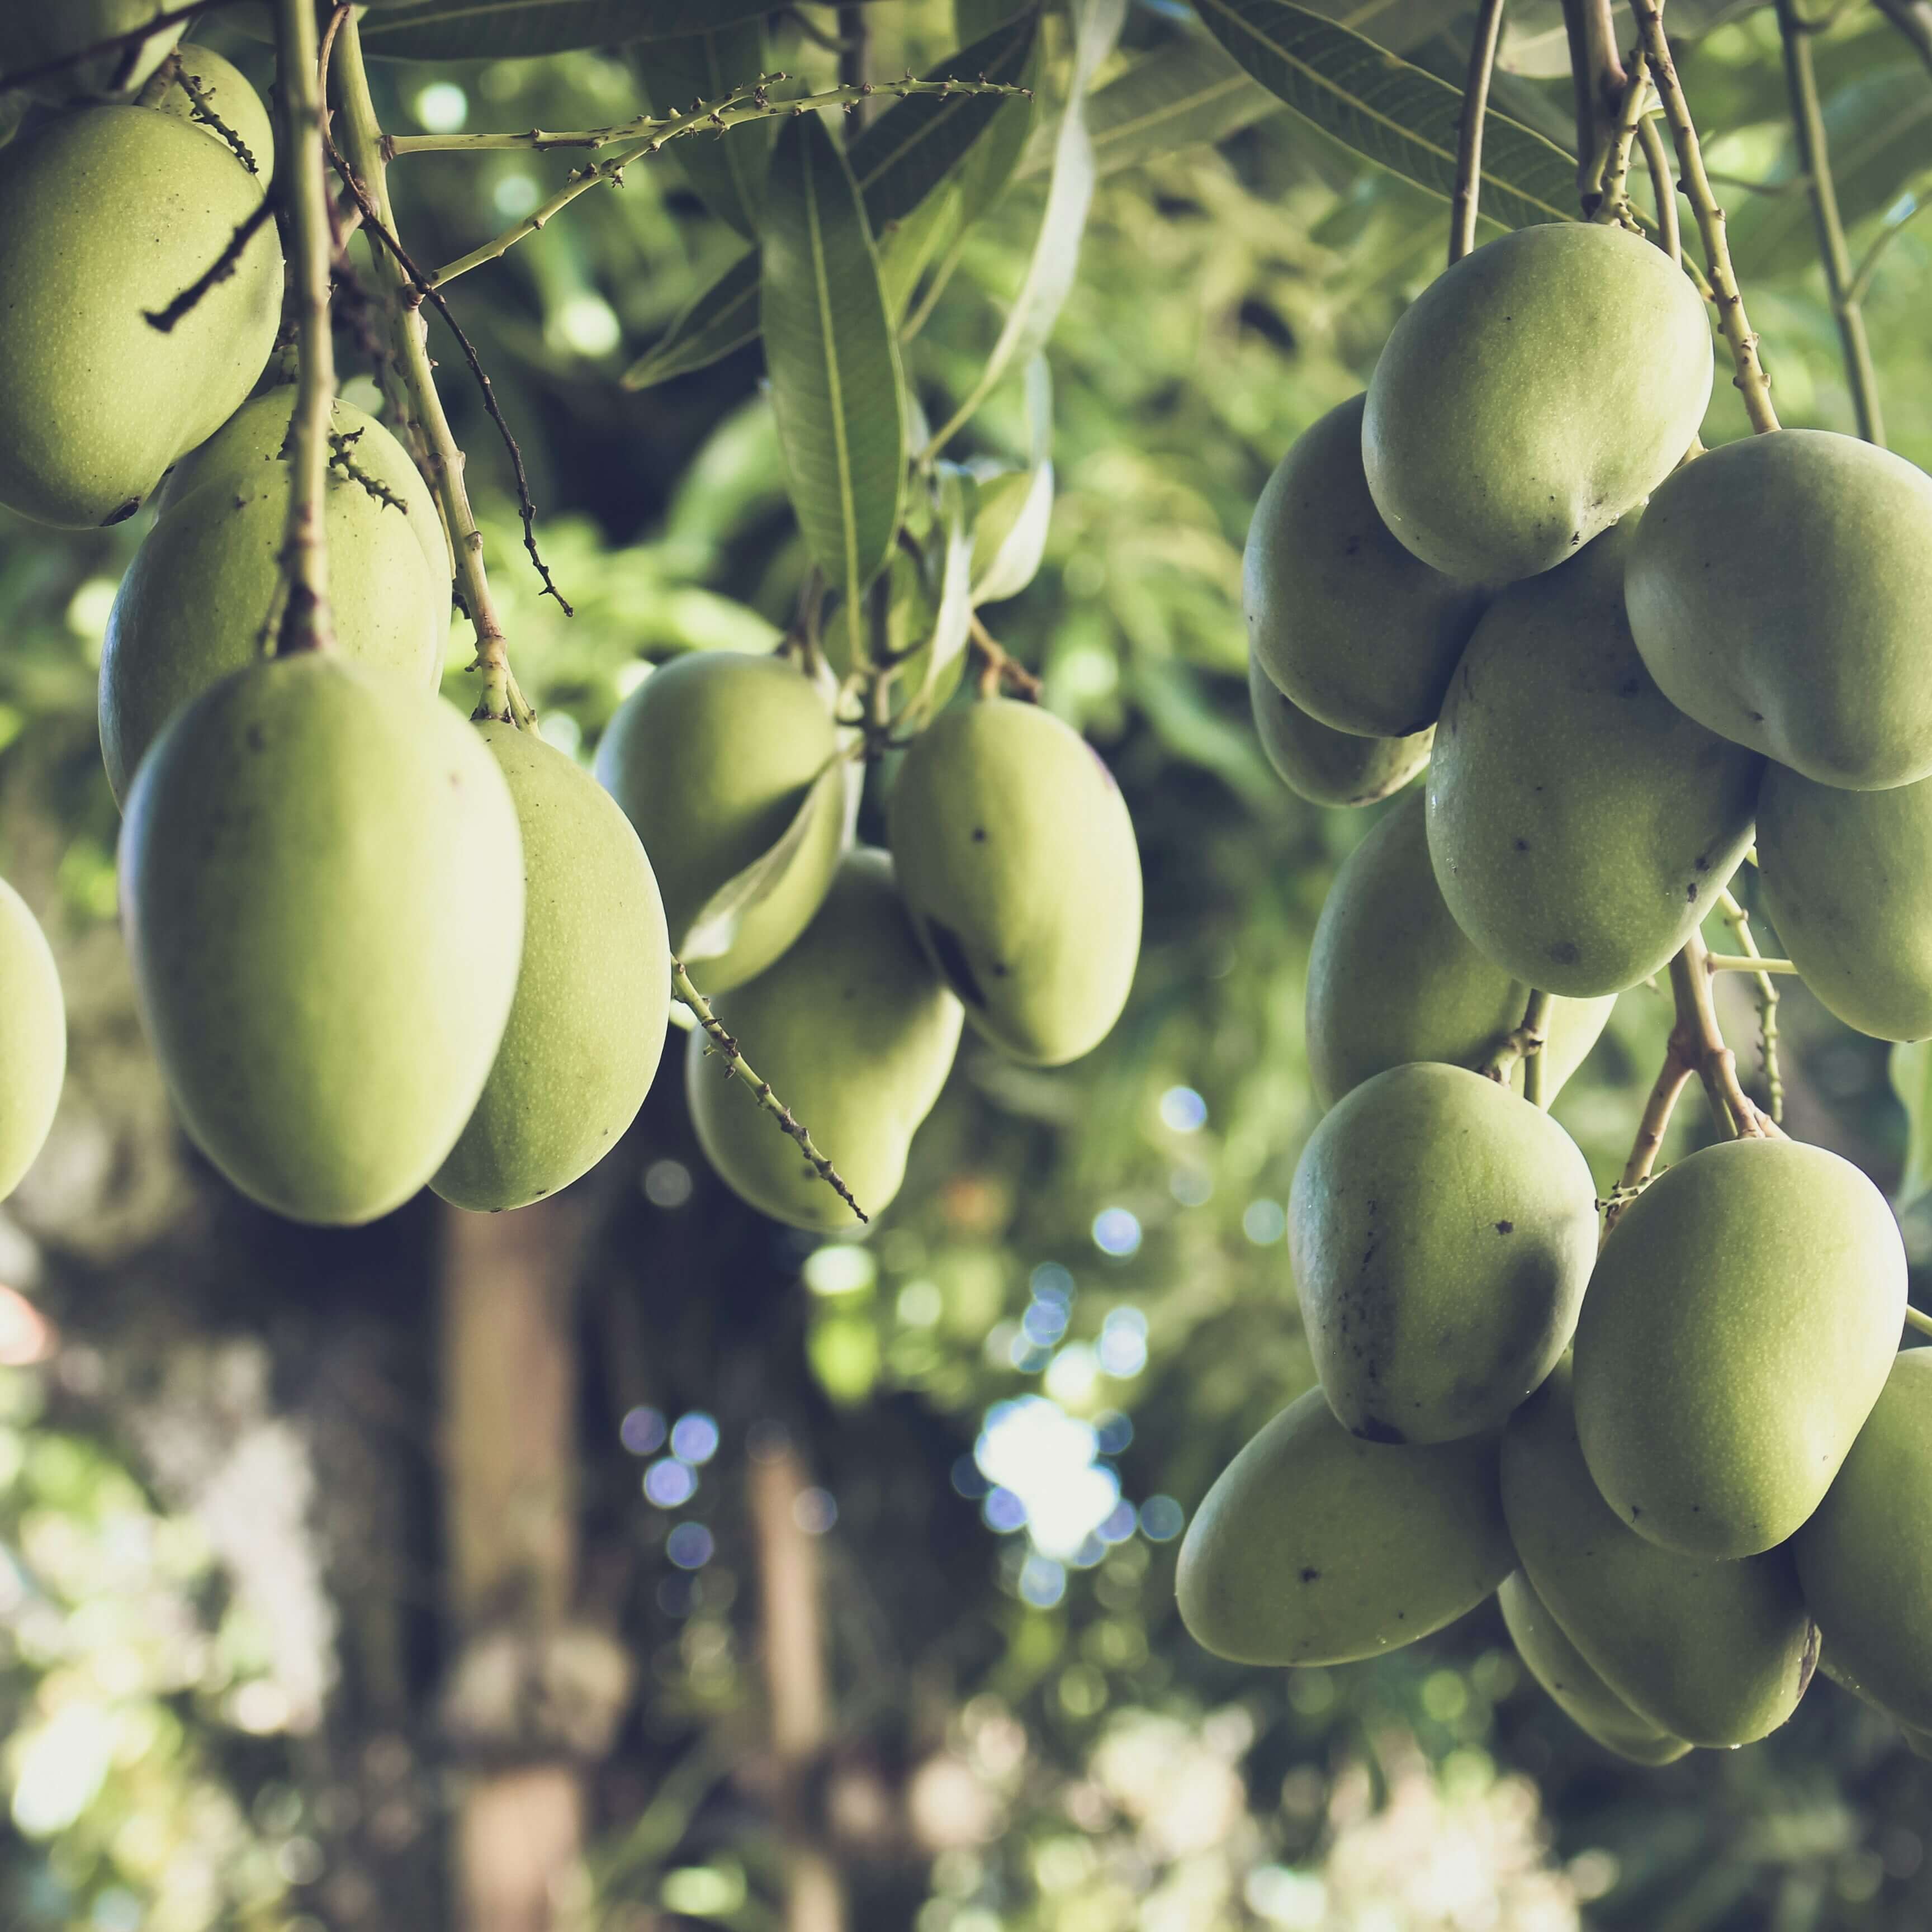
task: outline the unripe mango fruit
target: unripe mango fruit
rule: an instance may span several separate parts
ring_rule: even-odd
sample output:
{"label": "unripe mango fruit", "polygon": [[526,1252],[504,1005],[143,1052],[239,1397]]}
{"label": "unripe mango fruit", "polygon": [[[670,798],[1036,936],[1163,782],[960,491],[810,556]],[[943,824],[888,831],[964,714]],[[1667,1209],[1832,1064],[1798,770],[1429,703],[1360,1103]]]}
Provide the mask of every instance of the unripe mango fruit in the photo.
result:
{"label": "unripe mango fruit", "polygon": [[[239,69],[221,56],[195,43],[183,44],[177,76],[158,104],[160,110],[193,124],[240,159],[236,142],[247,152],[243,164],[265,188],[272,178],[274,154],[274,127],[263,102]],[[227,135],[201,116],[201,106],[183,83],[182,76],[194,83],[207,113],[218,118],[229,131]]]}
{"label": "unripe mango fruit", "polygon": [[190,1135],[238,1189],[278,1212],[309,1222],[355,1225],[388,1212],[415,1194],[441,1164],[476,1108],[510,1012],[522,951],[524,871],[514,802],[484,742],[454,709],[428,692],[329,654],[306,652],[254,664],[205,692],[164,730],[141,766],[128,803],[120,854],[122,912],[141,1012],[169,1089]]}
{"label": "unripe mango fruit", "polygon": [[1698,926],[1749,848],[1762,760],[1684,717],[1658,690],[1632,644],[1623,608],[1622,577],[1633,536],[1628,525],[1606,534],[1567,564],[1502,592],[1479,625],[1451,686],[1439,726],[1427,785],[1429,848],[1448,910],[1478,949],[1509,972],[1545,989],[1582,998],[1616,993],[1664,966]]}
{"label": "unripe mango fruit", "polygon": [[1480,1074],[1442,1064],[1414,1064],[1377,1075],[1347,1094],[1315,1129],[1296,1167],[1288,1210],[1289,1250],[1311,1353],[1330,1408],[1350,1432],[1381,1443],[1432,1443],[1492,1430],[1540,1384],[1567,1347],[1596,1252],[1594,1184],[1580,1151],[1549,1116]]}
{"label": "unripe mango fruit", "polygon": [[1613,1694],[1658,1726],[1698,1745],[1729,1746],[1753,1741],[1784,1722],[1804,1691],[1815,1663],[1818,1640],[1788,1552],[1776,1550],[1730,1562],[1685,1554],[1650,1543],[1620,1522],[1594,1484],[1576,1436],[1570,1364],[1563,1362],[1509,1421],[1503,1439],[1500,1482],[1506,1520],[1523,1570],[1550,1613]]}
{"label": "unripe mango fruit", "polygon": [[[656,668],[616,710],[597,749],[594,772],[630,819],[649,856],[662,896],[673,952],[682,955],[694,922],[715,894],[777,844],[838,752],[830,702],[812,682],[784,658],[728,651],[692,652]],[[776,890],[746,912],[726,952],[712,957],[683,959],[695,985],[708,995],[744,983],[782,956],[812,920],[824,900],[845,842],[844,813],[822,794],[800,845]]]}
{"label": "unripe mango fruit", "polygon": [[462,1135],[430,1183],[436,1193],[459,1207],[488,1212],[520,1207],[570,1184],[611,1150],[634,1118],[650,1087],[662,1052],[670,998],[669,947],[662,908],[649,862],[631,825],[607,793],[568,755],[506,722],[481,725],[481,737],[506,782],[517,811],[524,860],[525,912],[522,956],[514,1000],[486,1084]]}
{"label": "unripe mango fruit", "polygon": [[[166,722],[196,694],[272,649],[284,590],[280,562],[292,478],[283,454],[295,392],[281,386],[246,404],[217,434],[176,466],[160,496],[160,512],[123,578],[110,615],[102,652],[98,718],[104,760],[116,798],[124,800],[140,758]],[[367,482],[332,465],[322,490],[331,605],[338,646],[344,655],[433,689],[440,674],[448,633],[450,593],[442,526],[434,502],[406,450],[375,420],[338,398],[332,406],[332,430],[356,439],[346,454]]]}
{"label": "unripe mango fruit", "polygon": [[1299,797],[1319,806],[1354,806],[1372,803],[1401,789],[1427,764],[1434,728],[1400,738],[1371,737],[1337,730],[1310,716],[1274,686],[1252,652],[1249,658],[1250,696],[1257,734],[1264,754],[1274,772]]}
{"label": "unripe mango fruit", "polygon": [[[1316,925],[1309,958],[1305,1031],[1310,1072],[1318,1100],[1324,1108],[1372,1076],[1414,1060],[1477,1068],[1524,1018],[1530,988],[1491,962],[1465,935],[1445,905],[1430,860],[1423,795],[1417,792],[1392,806],[1339,868]],[[1608,997],[1586,1000],[1552,1000],[1544,1048],[1545,1099],[1552,1100],[1600,1036],[1616,1000]],[[1511,1069],[1512,1089],[1522,1090],[1524,1062]]]}
{"label": "unripe mango fruit", "polygon": [[1244,556],[1243,597],[1251,652],[1271,682],[1312,718],[1342,731],[1395,739],[1422,732],[1434,722],[1459,656],[1486,600],[1481,588],[1446,577],[1421,562],[1390,535],[1370,495],[1363,470],[1362,421],[1366,398],[1359,395],[1328,412],[1300,436],[1270,478],[1256,506]]}
{"label": "unripe mango fruit", "polygon": [[1181,1547],[1177,1579],[1178,1604],[1190,1633],[1209,1652],[1235,1661],[1266,1665],[1335,1664],[1377,1655],[1434,1633],[1484,1600],[1515,1565],[1497,1494],[1496,1442],[1488,1438],[1414,1448],[1369,1444],[1346,1433],[1317,1389],[1308,1390],[1270,1421],[1227,1466],[1198,1508]]}
{"label": "unripe mango fruit", "polygon": [[1850,436],[1786,429],[1746,438],[1700,456],[1657,490],[1630,560],[1625,590],[1634,640],[1666,697],[1700,723],[1819,782],[1857,790],[1880,790],[1932,776],[1932,652],[1927,649],[1927,609],[1932,605],[1932,478],[1900,458]]}
{"label": "unripe mango fruit", "polygon": [[64,1081],[66,1057],[66,1021],[62,988],[51,949],[31,910],[10,884],[0,880],[0,1201],[11,1193],[44,1145],[54,1118]]}
{"label": "unripe mango fruit", "polygon": [[1370,382],[1362,430],[1368,488],[1390,532],[1420,560],[1454,578],[1498,584],[1538,574],[1564,561],[1642,502],[1682,459],[1701,423],[1712,386],[1711,328],[1692,284],[1660,249],[1619,228],[1596,224],[1559,223],[1518,230],[1479,248],[1441,274],[1397,320]]}
{"label": "unripe mango fruit", "polygon": [[[716,1010],[756,1072],[809,1133],[868,1216],[875,1220],[898,1192],[913,1135],[938,1097],[956,1054],[964,1018],[960,1006],[921,952],[894,884],[892,863],[884,852],[862,848],[843,860],[817,918],[778,963],[717,1003]],[[860,1223],[745,1084],[720,1064],[700,1028],[692,1033],[686,1062],[686,1093],[698,1139],[714,1168],[740,1197],[771,1217],[808,1231],[851,1234]]]}
{"label": "unripe mango fruit", "polygon": [[[11,86],[11,77],[130,34],[160,13],[172,10],[166,0],[17,0],[0,8],[0,86]],[[177,41],[184,24],[178,21],[141,39],[83,62],[70,63],[26,85],[32,98],[54,104],[96,95],[126,100],[143,86]]]}
{"label": "unripe mango fruit", "polygon": [[7,298],[0,315],[0,502],[40,522],[76,527],[112,523],[133,513],[179,455],[212,434],[244,400],[268,357],[280,316],[283,266],[272,223],[254,234],[236,267],[166,333],[148,322],[213,263],[265,190],[219,139],[172,114],[133,106],[99,106],[65,112],[0,150],[0,259],[7,263]]}
{"label": "unripe mango fruit", "polygon": [[1829,1151],[1792,1141],[1751,1138],[1707,1147],[1672,1166],[1622,1212],[1602,1251],[1576,1330],[1574,1387],[1577,1430],[1592,1478],[1620,1520],[1654,1543],[1696,1555],[1738,1558],[1774,1547],[1795,1533],[1818,1506],[1879,1395],[1897,1349],[1905,1304],[1906,1258],[1886,1200],[1858,1169]]}
{"label": "unripe mango fruit", "polygon": [[1132,822],[1110,771],[1083,739],[1056,716],[1034,705],[999,698],[953,707],[917,737],[905,756],[888,803],[890,837],[898,880],[920,938],[978,1030],[1014,1058],[1056,1066],[1083,1055],[1106,1036],[1123,1009],[1137,964],[1142,920],[1142,878]]}
{"label": "unripe mango fruit", "polygon": [[1764,903],[1784,950],[1817,998],[1844,1023],[1874,1037],[1900,1041],[1932,1036],[1932,908],[1927,904],[1924,883],[1932,877],[1932,778],[1878,791],[1854,791],[1816,783],[1776,764],[1768,765],[1759,796],[1756,846]]}
{"label": "unripe mango fruit", "polygon": [[1792,1541],[1798,1575],[1837,1669],[1855,1681],[1858,1690],[1910,1726],[1932,1727],[1932,1351],[1914,1348],[1895,1357],[1883,1389],[1824,1500]]}
{"label": "unripe mango fruit", "polygon": [[1498,1600],[1506,1627],[1525,1666],[1550,1696],[1578,1726],[1604,1748],[1634,1762],[1654,1767],[1672,1762],[1688,1753],[1690,1745],[1640,1715],[1606,1684],[1564,1633],[1520,1570],[1512,1572],[1498,1588]]}

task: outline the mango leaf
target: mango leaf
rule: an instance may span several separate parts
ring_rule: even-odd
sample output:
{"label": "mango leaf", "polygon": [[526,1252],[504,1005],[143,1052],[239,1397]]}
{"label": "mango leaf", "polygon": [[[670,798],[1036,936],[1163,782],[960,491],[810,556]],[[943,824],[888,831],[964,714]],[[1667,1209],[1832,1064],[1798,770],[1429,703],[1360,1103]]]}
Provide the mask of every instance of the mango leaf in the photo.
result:
{"label": "mango leaf", "polygon": [[942,238],[957,228],[961,201],[959,184],[956,180],[929,196],[912,212],[878,234],[878,244],[888,308],[896,323],[904,316],[918,284]]}
{"label": "mango leaf", "polygon": [[[1287,0],[1198,0],[1198,10],[1206,26],[1241,66],[1291,107],[1352,150],[1446,200],[1453,193],[1462,92],[1352,32]],[[1480,198],[1481,213],[1505,228],[1574,218],[1577,212],[1574,160],[1561,146],[1505,116],[1492,111],[1487,118]]]}
{"label": "mango leaf", "polygon": [[1391,50],[1403,52],[1456,22],[1468,10],[1466,0],[1328,0],[1310,10]]}
{"label": "mango leaf", "polygon": [[1028,399],[1031,446],[1028,469],[980,478],[977,509],[974,524],[974,569],[971,595],[974,604],[998,602],[1018,594],[1032,582],[1043,560],[1054,500],[1054,472],[1052,461],[1052,388],[1050,370],[1044,356],[1036,356],[1028,371]]}
{"label": "mango leaf", "polygon": [[1904,1169],[1893,1202],[1901,1214],[1932,1191],[1932,1040],[1895,1044],[1890,1052],[1890,1082],[1906,1114],[1907,1142]]}
{"label": "mango leaf", "polygon": [[840,756],[829,762],[809,788],[790,822],[775,844],[723,884],[699,910],[680,944],[678,934],[672,935],[674,950],[686,964],[722,956],[733,946],[744,918],[778,890],[806,847],[814,826],[826,812],[846,812],[848,760]]}
{"label": "mango leaf", "polygon": [[[1190,35],[1145,55],[1128,71],[1094,94],[1086,116],[1097,171],[1103,176],[1188,148],[1217,142],[1242,128],[1281,110],[1281,102],[1245,71],[1216,42],[1202,35]],[[1018,173],[1023,178],[1043,169],[1049,158],[1044,151],[1034,151],[1023,160]]]}
{"label": "mango leaf", "polygon": [[775,149],[760,226],[760,310],[774,408],[795,512],[808,549],[829,583],[844,595],[849,626],[862,622],[862,594],[892,550],[898,526],[904,476],[902,386],[896,331],[886,304],[878,257],[856,184],[842,154],[816,115],[787,119]]}
{"label": "mango leaf", "polygon": [[531,56],[641,40],[679,39],[716,32],[759,20],[767,10],[768,0],[418,0],[418,4],[375,8],[364,17],[360,31],[368,52],[389,58],[438,61]]}
{"label": "mango leaf", "polygon": [[[875,236],[908,216],[950,174],[1004,104],[1000,97],[916,95],[896,102],[855,141],[846,157],[861,191],[868,220]],[[707,366],[756,338],[759,332],[757,253],[741,256],[690,302],[657,344],[624,374],[623,386],[639,389]],[[1037,9],[1030,9],[944,62],[923,77],[932,80],[978,78],[1018,85],[1038,33]]]}
{"label": "mango leaf", "polygon": [[[629,58],[655,114],[688,110],[694,100],[714,101],[761,76],[765,68],[765,44],[761,21],[755,18],[730,27],[691,37],[637,44]],[[714,136],[688,136],[672,144],[670,152],[710,212],[748,238],[754,238],[775,123],[754,120]]]}
{"label": "mango leaf", "polygon": [[926,649],[921,686],[907,707],[909,716],[922,722],[943,706],[956,687],[963,668],[973,610],[970,578],[975,540],[974,485],[970,477],[954,464],[936,465],[935,521],[945,536],[939,598],[933,634]]}

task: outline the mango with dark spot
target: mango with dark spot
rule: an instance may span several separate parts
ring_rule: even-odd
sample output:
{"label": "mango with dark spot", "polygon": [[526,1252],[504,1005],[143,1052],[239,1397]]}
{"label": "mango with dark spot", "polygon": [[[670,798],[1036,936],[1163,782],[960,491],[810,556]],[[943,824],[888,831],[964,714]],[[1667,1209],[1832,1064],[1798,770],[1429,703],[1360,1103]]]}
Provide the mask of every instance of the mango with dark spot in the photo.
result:
{"label": "mango with dark spot", "polygon": [[653,1080],[663,1048],[670,997],[668,932],[654,876],[634,830],[608,794],[567,754],[507,723],[484,723],[479,731],[516,804],[524,859],[525,928],[516,994],[488,1081],[461,1136],[430,1184],[441,1197],[466,1209],[494,1211],[521,1207],[572,1183],[614,1147],[637,1113]]}
{"label": "mango with dark spot", "polygon": [[1371,497],[1364,473],[1361,428],[1365,398],[1360,395],[1330,411],[1300,436],[1270,478],[1253,513],[1244,556],[1243,599],[1252,656],[1268,680],[1312,720],[1342,732],[1399,740],[1426,731],[1434,722],[1460,652],[1486,599],[1480,587],[1447,577],[1420,562],[1390,535]]}
{"label": "mango with dark spot", "polygon": [[1710,326],[1696,291],[1664,254],[1639,237],[1605,224],[1558,223],[1519,230],[1475,250],[1436,279],[1396,323],[1370,382],[1362,431],[1367,486],[1390,531],[1424,563],[1465,580],[1502,584],[1552,568],[1641,503],[1681,460],[1698,430],[1711,392],[1713,362]]}
{"label": "mango with dark spot", "polygon": [[927,951],[963,1001],[973,1026],[1006,1053],[1030,1064],[1058,1065],[1081,1056],[1105,1038],[1124,1006],[1138,960],[1142,885],[1135,832],[1123,798],[1106,765],[1076,731],[1039,706],[998,698],[956,705],[916,738],[904,757],[888,805],[890,839],[899,886]]}
{"label": "mango with dark spot", "polygon": [[1371,804],[1402,789],[1427,763],[1433,731],[1432,725],[1412,736],[1395,738],[1366,736],[1336,730],[1310,716],[1273,684],[1253,652],[1249,659],[1250,694],[1258,738],[1271,767],[1293,792],[1310,803],[1347,807]]}
{"label": "mango with dark spot", "polygon": [[1318,1125],[1293,1177],[1288,1211],[1289,1250],[1309,1344],[1327,1400],[1346,1428],[1379,1441],[1433,1443],[1494,1430],[1542,1382],[1569,1342],[1596,1250],[1594,1182],[1580,1151],[1549,1116],[1477,1072],[1427,1063],[1397,1066],[1353,1089]]}
{"label": "mango with dark spot", "polygon": [[1490,608],[1459,668],[1439,725],[1427,783],[1429,844],[1437,879],[1450,913],[1476,946],[1503,969],[1544,989],[1583,998],[1617,992],[1658,971],[1694,931],[1748,849],[1762,759],[1693,723],[1657,691],[1635,650],[1624,614],[1622,579],[1636,533],[1628,521],[1558,569],[1504,591]]}
{"label": "mango with dark spot", "polygon": [[1616,1512],[1652,1542],[1699,1556],[1739,1558],[1784,1543],[1820,1503],[1884,1385],[1897,1347],[1905,1306],[1906,1262],[1898,1228],[1885,1198],[1858,1168],[1824,1149],[1786,1139],[1749,1138],[1709,1146],[1676,1163],[1623,1210],[1601,1252],[1576,1332],[1574,1393],[1579,1436],[1594,1481]]}
{"label": "mango with dark spot", "polygon": [[1780,1549],[1727,1562],[1660,1548],[1619,1520],[1594,1484],[1576,1437],[1570,1363],[1564,1361],[1510,1420],[1502,1439],[1501,1485],[1506,1520],[1523,1570],[1543,1605],[1610,1692],[1655,1726],[1696,1744],[1729,1747],[1761,1737],[1787,1719],[1804,1690],[1815,1660],[1816,1636],[1789,1553]]}
{"label": "mango with dark spot", "polygon": [[[1444,902],[1429,859],[1423,796],[1418,791],[1390,808],[1340,868],[1321,910],[1310,955],[1304,1027],[1310,1071],[1317,1098],[1324,1108],[1373,1075],[1408,1062],[1430,1060],[1476,1068],[1524,1018],[1530,987],[1491,962],[1460,930]],[[1546,1098],[1553,1098],[1590,1051],[1608,1020],[1614,997],[1587,1000],[1552,1000],[1544,1055]],[[1512,1088],[1522,1090],[1523,1062],[1512,1069]]]}
{"label": "mango with dark spot", "polygon": [[1308,1390],[1269,1422],[1227,1466],[1199,1506],[1180,1548],[1176,1587],[1181,1616],[1196,1640],[1220,1657],[1265,1665],[1340,1664],[1395,1649],[1442,1628],[1486,1598],[1515,1565],[1498,1498],[1494,1438],[1419,1448],[1378,1447],[1349,1436],[1336,1420],[1318,1389]]}
{"label": "mango with dark spot", "polygon": [[[862,848],[843,860],[817,918],[776,964],[716,1003],[718,1018],[740,1042],[747,1060],[808,1130],[868,1216],[877,1218],[899,1190],[914,1133],[936,1101],[955,1057],[963,1022],[961,1006],[922,952],[894,883],[892,866],[885,853]],[[686,1091],[694,1127],[707,1160],[734,1192],[761,1212],[800,1228],[851,1235],[861,1224],[746,1086],[723,1066],[701,1029],[692,1031],[686,1058]]]}

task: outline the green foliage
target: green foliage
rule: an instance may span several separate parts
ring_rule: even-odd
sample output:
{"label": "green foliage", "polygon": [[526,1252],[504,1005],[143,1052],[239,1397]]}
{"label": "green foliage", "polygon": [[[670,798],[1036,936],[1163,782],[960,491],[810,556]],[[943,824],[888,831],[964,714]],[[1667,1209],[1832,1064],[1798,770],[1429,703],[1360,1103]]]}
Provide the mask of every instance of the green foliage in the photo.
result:
{"label": "green foliage", "polygon": [[[763,23],[754,16],[716,31],[637,43],[631,48],[632,62],[654,111],[660,116],[688,110],[695,101],[716,101],[766,70]],[[747,238],[755,238],[766,171],[772,151],[772,123],[760,121],[727,130],[714,141],[687,138],[674,148],[675,158],[710,213]]]}

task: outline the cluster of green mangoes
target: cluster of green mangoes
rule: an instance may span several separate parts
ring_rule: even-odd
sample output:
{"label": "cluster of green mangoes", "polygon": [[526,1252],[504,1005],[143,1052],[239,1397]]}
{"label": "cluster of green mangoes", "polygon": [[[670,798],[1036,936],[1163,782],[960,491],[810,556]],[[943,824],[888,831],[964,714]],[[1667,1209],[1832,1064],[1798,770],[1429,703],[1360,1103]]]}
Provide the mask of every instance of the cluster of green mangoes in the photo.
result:
{"label": "cluster of green mangoes", "polygon": [[[123,809],[122,910],[142,1012],[178,1112],[200,1148],[247,1195],[296,1220],[351,1225],[389,1211],[424,1185],[466,1208],[512,1209],[568,1185],[613,1146],[642,1106],[663,1052],[675,946],[867,1213],[888,1204],[968,1019],[1016,1058],[1054,1065],[1089,1050],[1119,1015],[1138,956],[1142,884],[1131,823],[1108,772],[1075,731],[1035,706],[990,699],[956,707],[920,736],[903,759],[890,800],[890,852],[852,850],[853,744],[833,717],[832,688],[785,657],[702,653],[647,676],[613,720],[592,775],[527,729],[467,724],[440,697],[454,563],[442,514],[409,452],[378,422],[339,398],[332,404],[323,503],[335,650],[272,658],[281,608],[294,389],[270,370],[283,266],[266,227],[218,278],[206,277],[266,192],[274,144],[262,104],[232,64],[191,44],[136,100],[76,100],[0,152],[0,258],[8,263],[8,302],[0,311],[0,502],[53,524],[113,523],[154,497],[155,515],[118,591],[103,648],[98,718],[107,777]],[[808,1228],[851,1228],[855,1217],[742,1082],[706,1070],[705,1034],[693,1034],[688,1081],[700,1140],[728,1184],[764,1210]],[[0,1180],[47,1100],[39,1060],[10,1066]],[[55,1038],[29,984],[38,968],[0,905],[0,974],[22,988],[4,1008]],[[206,286],[170,328],[155,324],[198,280]]]}
{"label": "cluster of green mangoes", "polygon": [[1310,429],[1266,486],[1245,560],[1252,690],[1262,741],[1288,784],[1318,802],[1369,803],[1427,778],[1388,811],[1340,869],[1309,962],[1306,1047],[1322,1118],[1304,1149],[1289,1193],[1289,1255],[1318,1384],[1271,1421],[1228,1466],[1200,1508],[1180,1556],[1180,1607],[1204,1646],[1243,1661],[1324,1664],[1368,1657],[1433,1631],[1495,1592],[1527,1667],[1587,1732],[1640,1762],[1758,1738],[1788,1717],[1819,1661],[1914,1730],[1932,1723],[1932,1353],[1899,1352],[1906,1263],[1891,1209],[1864,1175],[1831,1153],[1777,1137],[1726,1142],[1684,1159],[1624,1204],[1601,1244],[1593,1176],[1563,1129],[1493,1072],[1534,988],[1552,994],[1543,1054],[1550,1096],[1587,1054],[1618,993],[1655,974],[1690,938],[1755,841],[1766,904],[1791,958],[1832,1011],[1882,1038],[1932,1033],[1932,928],[1918,886],[1932,854],[1932,478],[1852,438],[1786,430],[1696,454],[1713,372],[1710,328],[1690,285],[1659,249],[1611,226],[1572,225],[1519,231],[1452,266],[1397,323],[1367,391]]}

